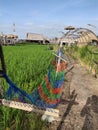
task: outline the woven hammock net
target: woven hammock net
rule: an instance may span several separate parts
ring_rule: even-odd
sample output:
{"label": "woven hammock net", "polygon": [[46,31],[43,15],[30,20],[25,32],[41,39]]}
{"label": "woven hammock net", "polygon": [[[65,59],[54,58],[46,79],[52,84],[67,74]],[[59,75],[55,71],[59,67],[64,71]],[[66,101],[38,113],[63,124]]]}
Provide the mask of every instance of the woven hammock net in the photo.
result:
{"label": "woven hammock net", "polygon": [[[61,58],[57,57],[60,53],[60,57],[64,58],[65,60],[66,58],[63,54],[61,48],[57,53],[53,60],[52,60],[50,68],[49,68],[47,76],[45,76],[44,80],[39,87],[38,87],[30,94],[27,93],[19,88],[13,83],[12,82],[6,74],[5,73],[5,78],[9,85],[9,87],[7,91],[4,96],[4,98],[11,100],[19,101],[21,102],[33,104],[37,106],[37,107],[48,108],[46,107],[50,108],[54,108],[57,107],[58,103],[59,104],[61,97],[62,92],[62,88],[64,84],[65,75],[65,71],[63,70],[65,70],[67,66],[67,62],[63,61],[64,60],[60,60],[59,59]],[[60,61],[58,65],[58,59]]]}

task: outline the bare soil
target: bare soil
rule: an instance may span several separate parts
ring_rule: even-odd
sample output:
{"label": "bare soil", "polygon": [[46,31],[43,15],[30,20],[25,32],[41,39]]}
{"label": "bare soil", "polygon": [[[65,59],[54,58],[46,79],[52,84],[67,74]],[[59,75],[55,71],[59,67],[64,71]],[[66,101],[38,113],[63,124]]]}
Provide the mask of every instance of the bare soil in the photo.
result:
{"label": "bare soil", "polygon": [[57,109],[59,109],[60,110],[61,120],[57,122],[53,122],[52,124],[48,124],[47,126],[48,130],[98,130],[98,78],[96,78],[86,70],[87,69],[78,63],[76,64],[75,64],[73,69],[65,76],[65,84],[63,90],[62,100],[60,104]]}

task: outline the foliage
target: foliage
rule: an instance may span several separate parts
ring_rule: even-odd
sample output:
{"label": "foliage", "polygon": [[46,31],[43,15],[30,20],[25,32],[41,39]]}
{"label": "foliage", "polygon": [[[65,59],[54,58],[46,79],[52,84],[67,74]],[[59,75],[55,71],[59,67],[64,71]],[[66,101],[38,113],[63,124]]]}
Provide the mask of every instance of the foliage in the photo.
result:
{"label": "foliage", "polygon": [[[68,47],[66,48],[66,52],[75,59],[78,60],[79,60],[85,64],[89,66],[92,65],[93,68],[94,66],[94,61],[98,61],[98,50],[97,46],[85,46],[79,47],[75,45],[74,46]],[[97,52],[97,54],[93,54],[93,52]]]}
{"label": "foliage", "polygon": [[[28,93],[31,93],[34,89],[40,85],[43,80],[44,77],[47,72],[48,69],[51,62],[52,56],[51,51],[49,51],[45,45],[23,45],[19,46],[3,46],[4,53],[6,66],[7,70],[7,73],[11,80],[19,87],[24,90]],[[5,130],[3,129],[12,130],[20,130],[22,129],[27,130],[27,129],[31,130],[35,129],[40,130],[40,129],[44,130],[45,126],[45,122],[43,122],[32,113],[27,114],[26,112],[19,110],[9,108],[2,106],[4,107],[0,107],[0,130]],[[4,79],[2,82],[2,86],[5,92],[6,89],[7,91],[8,86]]]}

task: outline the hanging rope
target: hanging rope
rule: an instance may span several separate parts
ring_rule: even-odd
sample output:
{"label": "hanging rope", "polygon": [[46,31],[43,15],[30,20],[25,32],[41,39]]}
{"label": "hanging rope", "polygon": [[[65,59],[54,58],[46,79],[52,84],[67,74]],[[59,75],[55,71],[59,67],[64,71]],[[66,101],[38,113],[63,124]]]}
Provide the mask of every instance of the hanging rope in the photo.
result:
{"label": "hanging rope", "polygon": [[55,108],[59,103],[61,99],[62,89],[64,82],[65,74],[65,70],[67,66],[67,62],[65,62],[63,57],[62,50],[62,46],[60,46],[60,48],[56,55],[52,61],[50,68],[47,75],[44,79],[44,80],[40,86],[34,90],[31,94],[27,94],[26,92],[22,90],[13,83],[9,78],[6,73],[2,74],[4,75],[4,77],[9,85],[9,87],[7,91],[4,96],[4,98],[11,100],[17,100],[21,102],[29,103],[33,104],[32,103],[38,107],[47,108]]}

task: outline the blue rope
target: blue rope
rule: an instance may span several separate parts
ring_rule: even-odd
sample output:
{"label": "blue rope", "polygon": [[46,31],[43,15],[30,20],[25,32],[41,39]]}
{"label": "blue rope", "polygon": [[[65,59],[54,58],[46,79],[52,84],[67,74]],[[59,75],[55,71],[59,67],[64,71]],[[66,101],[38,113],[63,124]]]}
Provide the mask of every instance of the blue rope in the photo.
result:
{"label": "blue rope", "polygon": [[[55,104],[48,104],[44,101],[42,99],[40,96],[40,95],[37,88],[32,94],[28,94],[24,91],[17,87],[9,78],[5,73],[4,76],[6,80],[10,87],[9,88],[7,92],[7,94],[10,94],[10,97],[13,96],[12,90],[13,91],[14,89],[14,91],[19,93],[19,91],[21,95],[26,97],[35,105],[39,107],[46,108],[55,108],[58,104],[59,103]],[[24,97],[20,97],[21,100],[25,101],[23,100],[24,98]]]}
{"label": "blue rope", "polygon": [[32,97],[24,91],[19,88],[11,81],[7,75],[8,74],[4,74],[4,77],[9,85],[10,85],[10,88],[9,88],[7,93],[9,93],[11,89],[14,89],[16,93],[18,90],[22,95],[28,98],[32,103],[33,101],[32,102],[33,99],[34,98],[30,98]]}

